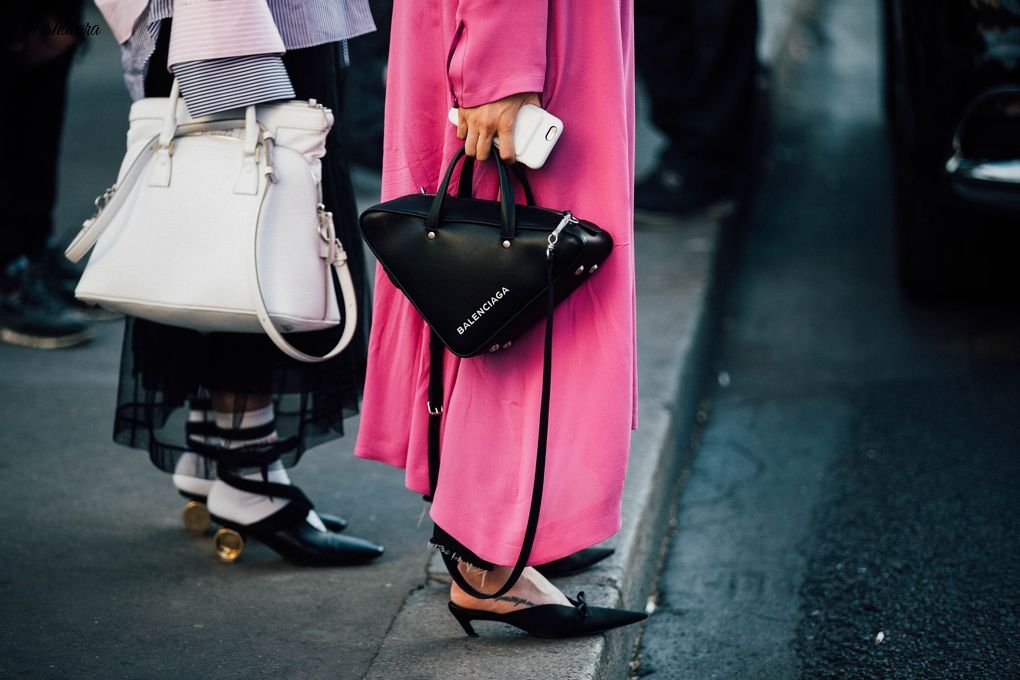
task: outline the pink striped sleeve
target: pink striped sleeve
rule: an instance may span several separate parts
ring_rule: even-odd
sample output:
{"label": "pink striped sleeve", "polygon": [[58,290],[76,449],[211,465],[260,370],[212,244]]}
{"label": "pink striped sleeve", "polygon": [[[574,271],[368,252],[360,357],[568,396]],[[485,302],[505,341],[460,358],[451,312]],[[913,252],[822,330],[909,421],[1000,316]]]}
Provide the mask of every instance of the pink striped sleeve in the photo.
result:
{"label": "pink striped sleeve", "polygon": [[168,62],[171,66],[176,63],[260,54],[282,54],[285,50],[284,45],[265,0],[175,0],[173,25]]}
{"label": "pink striped sleeve", "polygon": [[95,4],[110,27],[117,42],[123,44],[131,35],[137,21],[147,7],[148,0],[95,0]]}

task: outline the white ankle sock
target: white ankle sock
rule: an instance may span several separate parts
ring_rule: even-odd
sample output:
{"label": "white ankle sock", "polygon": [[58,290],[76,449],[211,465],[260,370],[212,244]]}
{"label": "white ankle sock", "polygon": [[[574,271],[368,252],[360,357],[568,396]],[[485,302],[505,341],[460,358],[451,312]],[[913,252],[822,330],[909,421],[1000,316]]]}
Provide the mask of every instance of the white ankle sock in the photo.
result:
{"label": "white ankle sock", "polygon": [[[192,452],[184,452],[177,461],[172,478],[175,488],[186,493],[201,496],[207,496],[214,482],[215,474],[215,468],[209,468],[209,464],[206,458]],[[206,476],[208,469],[212,478]]]}
{"label": "white ankle sock", "polygon": [[[285,499],[257,494],[237,489],[218,479],[212,486],[207,502],[210,513],[216,516],[242,524],[251,524],[259,521],[280,510],[291,501]],[[268,481],[284,484],[289,483],[281,464],[277,462],[268,467]],[[243,478],[255,481],[264,481],[260,471],[243,475]],[[284,472],[282,478],[279,472]]]}
{"label": "white ankle sock", "polygon": [[[175,488],[186,493],[202,496],[207,496],[216,477],[215,470],[215,463],[205,457],[189,451],[182,454],[176,465],[172,478]],[[213,413],[205,409],[189,409],[188,423],[213,423]],[[218,441],[215,437],[204,435],[188,435],[188,440],[212,446],[216,445]]]}
{"label": "white ankle sock", "polygon": [[[265,426],[274,422],[274,410],[272,404],[268,406],[239,414],[214,412],[214,421],[217,427],[222,431],[228,432],[232,430],[246,429]],[[221,436],[220,445],[225,449],[235,449],[252,445],[269,444],[277,441],[277,434],[274,429],[270,434],[261,437],[250,439],[237,439],[226,436]]]}
{"label": "white ankle sock", "polygon": [[[234,488],[217,479],[208,495],[208,507],[211,514],[242,524],[252,524],[272,515],[288,504],[289,500],[245,491]],[[239,423],[234,413],[215,413],[216,425],[223,430],[253,428],[269,424],[274,420],[273,405],[241,414]],[[250,445],[270,444],[277,441],[277,432],[255,439],[243,440],[223,438],[220,444],[224,449],[235,449]],[[276,461],[267,468],[268,481],[279,484],[291,484],[288,473],[280,461]],[[306,521],[322,533],[328,531],[315,511],[309,511]],[[241,476],[254,481],[263,481],[262,471],[255,471]]]}

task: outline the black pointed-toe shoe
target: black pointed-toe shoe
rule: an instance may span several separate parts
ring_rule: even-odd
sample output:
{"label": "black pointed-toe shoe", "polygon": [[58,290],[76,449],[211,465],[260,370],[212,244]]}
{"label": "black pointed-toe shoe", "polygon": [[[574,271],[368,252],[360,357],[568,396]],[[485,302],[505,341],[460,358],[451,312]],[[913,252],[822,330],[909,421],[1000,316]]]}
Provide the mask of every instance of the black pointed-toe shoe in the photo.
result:
{"label": "black pointed-toe shoe", "polygon": [[465,608],[449,602],[449,609],[468,636],[477,637],[471,621],[490,621],[509,624],[533,636],[543,638],[568,638],[592,635],[639,622],[647,618],[646,613],[628,610],[588,606],[582,591],[575,599],[570,599],[572,606],[550,604],[531,607],[502,614]]}
{"label": "black pointed-toe shoe", "polygon": [[307,509],[298,504],[291,502],[273,515],[252,524],[244,525],[213,515],[212,520],[221,526],[214,537],[217,554],[225,562],[234,562],[243,551],[245,542],[248,538],[257,540],[276,552],[283,558],[296,564],[315,566],[335,566],[360,564],[379,558],[384,552],[383,547],[364,539],[328,531],[323,533],[307,522]]}
{"label": "black pointed-toe shoe", "polygon": [[586,548],[560,559],[533,567],[546,578],[555,578],[568,576],[585,571],[598,562],[608,557],[614,553],[614,549],[604,548]]}

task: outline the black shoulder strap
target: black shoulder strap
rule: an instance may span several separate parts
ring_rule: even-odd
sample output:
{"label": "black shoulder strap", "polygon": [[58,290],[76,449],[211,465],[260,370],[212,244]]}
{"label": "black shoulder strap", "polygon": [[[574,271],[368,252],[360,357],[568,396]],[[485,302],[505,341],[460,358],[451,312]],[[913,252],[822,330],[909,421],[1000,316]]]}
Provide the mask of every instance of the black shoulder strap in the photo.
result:
{"label": "black shoulder strap", "polygon": [[[498,590],[492,593],[484,593],[471,586],[461,574],[456,561],[446,553],[442,553],[448,571],[453,579],[465,592],[478,599],[493,599],[506,594],[519,579],[528,562],[536,535],[544,486],[551,386],[553,315],[555,305],[552,256],[551,251],[548,260],[548,297],[544,352],[543,379],[533,492],[524,538],[518,558],[508,579]],[[444,348],[438,336],[432,331],[430,339],[430,380],[428,389],[429,409],[429,433],[428,450],[431,499],[435,497],[440,461],[440,430],[443,400],[442,367]]]}

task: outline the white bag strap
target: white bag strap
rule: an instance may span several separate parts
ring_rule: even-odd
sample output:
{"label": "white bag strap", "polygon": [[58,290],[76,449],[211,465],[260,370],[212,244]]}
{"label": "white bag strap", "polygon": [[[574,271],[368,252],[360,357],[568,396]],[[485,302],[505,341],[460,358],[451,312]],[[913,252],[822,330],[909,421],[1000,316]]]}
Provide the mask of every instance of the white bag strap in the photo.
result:
{"label": "white bag strap", "polygon": [[82,228],[65,250],[65,257],[73,262],[78,262],[93,246],[117,213],[153,157],[156,153],[158,145],[158,136],[154,136],[136,157],[121,180],[106,190],[103,195],[95,199],[97,213],[83,223]]}
{"label": "white bag strap", "polygon": [[[293,346],[274,325],[265,303],[258,275],[258,249],[259,235],[262,227],[261,212],[256,226],[256,231],[252,246],[253,250],[252,266],[249,270],[249,281],[253,295],[257,319],[266,333],[282,352],[296,360],[312,363],[325,361],[334,358],[348,346],[353,338],[357,320],[357,307],[355,291],[351,274],[347,262],[347,255],[336,235],[331,213],[324,210],[320,204],[319,213],[320,226],[318,230],[324,242],[326,253],[337,276],[344,305],[341,317],[343,329],[336,345],[324,355],[319,356],[306,353]],[[268,192],[264,191],[263,202]],[[268,187],[270,183],[266,182],[264,186]]]}

